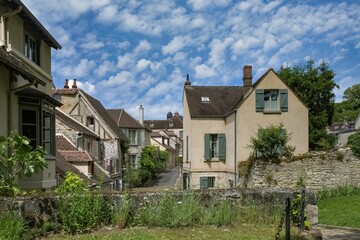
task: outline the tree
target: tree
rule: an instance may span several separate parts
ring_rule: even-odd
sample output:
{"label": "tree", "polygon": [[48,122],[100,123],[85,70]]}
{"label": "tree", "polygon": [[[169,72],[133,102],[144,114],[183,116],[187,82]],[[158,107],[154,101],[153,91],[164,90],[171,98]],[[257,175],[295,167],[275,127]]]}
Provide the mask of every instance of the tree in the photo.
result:
{"label": "tree", "polygon": [[29,176],[47,167],[47,163],[43,156],[46,152],[43,147],[39,146],[35,149],[33,149],[28,138],[20,135],[14,131],[7,137],[0,136],[0,195],[12,195],[16,193],[17,189],[14,183],[16,177]]}
{"label": "tree", "polygon": [[343,102],[337,103],[335,103],[335,108],[333,121],[336,122],[350,121],[354,121],[359,113],[360,111],[360,84],[356,84],[351,87],[347,88],[344,92],[343,98]]}
{"label": "tree", "polygon": [[314,66],[314,60],[309,60],[306,65],[290,67],[289,66],[281,67],[278,73],[281,79],[285,81],[289,86],[307,106],[309,109],[309,147],[313,150],[325,150],[334,146],[335,138],[329,135],[326,131],[326,127],[331,124],[334,112],[334,103],[335,97],[333,90],[337,85],[334,81],[334,77],[335,75],[333,71],[329,69],[328,63],[324,61],[317,67]]}
{"label": "tree", "polygon": [[347,144],[356,156],[360,157],[360,131],[357,131],[356,133],[349,136]]}
{"label": "tree", "polygon": [[255,152],[257,156],[268,160],[274,159],[284,155],[288,156],[292,155],[292,154],[296,147],[289,146],[287,144],[290,139],[290,134],[286,133],[283,128],[283,124],[279,125],[270,125],[265,128],[260,128],[258,132],[255,137],[251,137],[249,147]]}

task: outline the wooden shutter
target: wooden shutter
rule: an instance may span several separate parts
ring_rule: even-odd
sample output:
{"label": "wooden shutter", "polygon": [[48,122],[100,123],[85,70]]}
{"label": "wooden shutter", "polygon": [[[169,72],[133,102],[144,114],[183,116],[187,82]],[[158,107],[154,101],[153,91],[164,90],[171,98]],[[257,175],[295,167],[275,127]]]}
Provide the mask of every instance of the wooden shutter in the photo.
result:
{"label": "wooden shutter", "polygon": [[210,134],[205,134],[204,137],[204,154],[205,160],[210,160],[211,158],[210,143]]}
{"label": "wooden shutter", "polygon": [[208,177],[200,177],[200,190],[204,190],[208,188]]}
{"label": "wooden shutter", "polygon": [[280,108],[281,112],[288,112],[288,90],[286,89],[280,89]]}
{"label": "wooden shutter", "polygon": [[226,158],[226,141],[225,134],[220,134],[218,135],[219,151],[219,159],[221,160],[225,160]]}
{"label": "wooden shutter", "polygon": [[264,110],[264,89],[256,89],[256,112],[263,112]]}

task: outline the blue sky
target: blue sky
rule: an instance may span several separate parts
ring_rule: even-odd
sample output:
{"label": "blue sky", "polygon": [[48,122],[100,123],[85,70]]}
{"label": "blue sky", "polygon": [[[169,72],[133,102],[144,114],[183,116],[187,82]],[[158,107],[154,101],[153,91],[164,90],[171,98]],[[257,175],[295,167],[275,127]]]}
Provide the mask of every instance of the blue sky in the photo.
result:
{"label": "blue sky", "polygon": [[168,111],[182,113],[182,91],[187,72],[193,85],[242,85],[242,67],[249,64],[253,66],[254,82],[271,67],[277,70],[284,64],[290,65],[303,64],[311,57],[317,64],[324,59],[336,73],[335,80],[340,87],[334,91],[337,101],[341,101],[343,92],[347,88],[360,82],[360,1],[320,1],[250,0],[242,1],[220,0],[185,0],[181,1],[161,0],[61,0],[23,0],[23,2],[58,41],[63,49],[52,52],[52,75],[57,88],[64,86],[64,79],[77,79],[78,86],[101,101],[106,108],[123,108],[137,119],[139,115],[138,107],[141,103],[145,108],[145,119],[164,119]]}

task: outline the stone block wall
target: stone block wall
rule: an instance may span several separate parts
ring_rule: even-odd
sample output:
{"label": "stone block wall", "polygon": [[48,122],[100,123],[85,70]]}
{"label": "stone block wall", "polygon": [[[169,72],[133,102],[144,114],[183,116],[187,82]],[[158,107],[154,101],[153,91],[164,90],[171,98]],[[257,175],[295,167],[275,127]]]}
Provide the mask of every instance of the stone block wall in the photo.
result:
{"label": "stone block wall", "polygon": [[360,159],[354,156],[350,150],[343,149],[338,151],[328,153],[316,152],[305,158],[291,162],[270,163],[263,160],[256,160],[247,179],[248,180],[240,179],[247,188],[271,188],[275,189],[280,188],[297,188],[304,184],[307,189],[316,190],[320,190],[325,187],[332,188],[339,186],[349,185],[360,186]]}

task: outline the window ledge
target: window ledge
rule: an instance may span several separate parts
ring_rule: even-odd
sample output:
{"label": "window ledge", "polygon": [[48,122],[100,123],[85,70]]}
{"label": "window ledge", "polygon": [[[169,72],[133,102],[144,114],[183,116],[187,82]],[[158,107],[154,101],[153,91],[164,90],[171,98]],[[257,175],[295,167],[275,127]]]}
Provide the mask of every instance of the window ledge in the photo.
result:
{"label": "window ledge", "polygon": [[266,114],[280,114],[283,113],[279,110],[264,110],[263,113]]}

